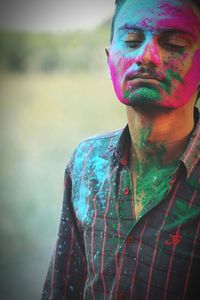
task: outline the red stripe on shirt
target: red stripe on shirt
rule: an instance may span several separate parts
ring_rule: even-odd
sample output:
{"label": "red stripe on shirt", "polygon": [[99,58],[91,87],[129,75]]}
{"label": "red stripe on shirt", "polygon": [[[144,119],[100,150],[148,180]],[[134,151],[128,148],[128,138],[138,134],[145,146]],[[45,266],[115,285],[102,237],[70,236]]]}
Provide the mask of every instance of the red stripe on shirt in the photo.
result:
{"label": "red stripe on shirt", "polygon": [[55,267],[55,260],[57,248],[58,243],[58,239],[56,242],[54,253],[52,265],[52,269],[51,280],[51,290],[50,299],[52,298],[54,289],[54,281]]}
{"label": "red stripe on shirt", "polygon": [[[116,274],[118,273],[118,267],[119,269],[118,262],[118,255],[119,255],[118,251],[120,246],[120,242],[119,242],[121,237],[120,228],[121,227],[119,217],[119,213],[118,215],[119,209],[119,199],[122,183],[122,177],[120,174],[119,186],[117,198],[116,203],[116,210],[118,218],[118,224],[117,228],[118,238],[118,243],[116,251],[114,257],[115,260]],[[110,300],[112,299],[113,291],[114,286],[113,285],[110,295]]]}
{"label": "red stripe on shirt", "polygon": [[197,191],[194,191],[191,199],[189,203],[189,207],[191,208],[193,204],[195,198],[197,194]]}
{"label": "red stripe on shirt", "polygon": [[198,223],[197,229],[195,235],[195,237],[193,241],[193,248],[190,256],[190,260],[187,273],[186,276],[186,280],[184,288],[183,299],[184,300],[186,299],[187,288],[188,286],[190,276],[192,268],[193,260],[196,246],[200,231],[200,220]]}
{"label": "red stripe on shirt", "polygon": [[[103,217],[104,221],[104,232],[103,236],[102,251],[101,262],[100,271],[103,284],[104,294],[104,300],[106,296],[106,286],[104,277],[103,273],[104,267],[104,258],[105,254],[104,252],[106,239],[107,231],[107,226],[106,217],[109,209],[110,201],[110,197],[112,189],[112,187],[111,185],[107,200],[107,204],[105,212]],[[110,176],[110,181],[115,170],[115,168],[114,168],[111,173]]]}
{"label": "red stripe on shirt", "polygon": [[136,254],[136,262],[133,274],[132,282],[131,287],[130,299],[132,299],[133,290],[135,279],[137,268],[138,265],[139,253],[142,242],[142,239],[147,226],[147,218],[144,225],[144,226],[140,235],[139,240],[138,246]]}
{"label": "red stripe on shirt", "polygon": [[[94,264],[94,225],[95,227],[97,213],[96,204],[97,195],[95,195],[94,202],[94,216],[92,224],[92,228],[91,241],[91,259],[92,267],[94,275],[94,277],[96,276],[96,272]],[[91,286],[93,297],[94,300],[95,298],[95,296],[92,282],[91,281]]]}
{"label": "red stripe on shirt", "polygon": [[64,293],[64,299],[66,299],[67,292],[68,276],[70,274],[69,271],[71,266],[72,250],[74,239],[74,227],[72,224],[71,231],[71,238],[69,248],[69,253],[66,265],[66,279]]}
{"label": "red stripe on shirt", "polygon": [[[166,283],[165,281],[164,295],[164,299],[162,300],[166,300],[167,296],[168,296],[167,293],[168,288],[169,284],[170,277],[172,268],[173,261],[174,255],[176,248],[177,245],[173,245],[172,252],[170,257],[168,270],[167,274]],[[179,225],[176,231],[176,234],[179,234],[180,227]]]}
{"label": "red stripe on shirt", "polygon": [[160,233],[166,222],[165,220],[169,213],[170,209],[172,205],[177,192],[178,188],[180,184],[179,182],[174,190],[174,193],[173,193],[170,201],[166,211],[165,216],[163,219],[163,222],[161,226],[157,235],[156,242],[152,258],[152,261],[150,267],[149,277],[147,289],[146,300],[150,299],[149,298],[149,296],[150,290],[152,277],[153,267],[157,251],[158,243],[160,237]]}
{"label": "red stripe on shirt", "polygon": [[116,281],[116,285],[115,294],[117,295],[119,287],[119,283],[121,275],[123,262],[124,256],[126,250],[127,244],[127,242],[125,242],[121,257],[120,258],[119,270],[117,276]]}

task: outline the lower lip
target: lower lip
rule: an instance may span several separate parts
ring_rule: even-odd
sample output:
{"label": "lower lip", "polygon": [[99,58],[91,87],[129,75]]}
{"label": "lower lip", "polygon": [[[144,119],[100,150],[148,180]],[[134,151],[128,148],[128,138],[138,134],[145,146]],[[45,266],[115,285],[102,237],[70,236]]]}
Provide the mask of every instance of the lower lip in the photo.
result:
{"label": "lower lip", "polygon": [[129,80],[128,81],[127,86],[128,90],[130,90],[135,89],[133,90],[140,88],[148,88],[152,89],[153,88],[160,89],[161,87],[161,82],[156,79],[137,78]]}
{"label": "lower lip", "polygon": [[160,81],[156,79],[150,78],[135,78],[130,80],[127,82],[134,83],[144,83],[142,82],[147,83],[160,83]]}

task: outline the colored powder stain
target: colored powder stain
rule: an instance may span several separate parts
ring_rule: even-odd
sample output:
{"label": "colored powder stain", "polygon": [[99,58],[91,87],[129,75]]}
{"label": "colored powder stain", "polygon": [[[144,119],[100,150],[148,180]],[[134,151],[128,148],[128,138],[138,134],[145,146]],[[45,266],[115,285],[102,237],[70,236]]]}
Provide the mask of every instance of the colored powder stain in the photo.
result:
{"label": "colored powder stain", "polygon": [[169,239],[165,241],[165,244],[168,246],[176,246],[181,242],[182,238],[182,236],[178,233],[174,234],[170,234],[169,236]]}
{"label": "colored powder stain", "polygon": [[69,286],[69,289],[73,292],[74,291],[74,287],[73,286]]}
{"label": "colored powder stain", "polygon": [[115,236],[114,235],[111,241],[112,245],[117,245],[120,241],[119,237]]}
{"label": "colored powder stain", "polygon": [[148,28],[152,28],[151,23],[152,25],[152,19],[150,18],[145,18],[141,23],[140,21],[140,25],[145,27]]}
{"label": "colored powder stain", "polygon": [[146,129],[142,128],[141,133],[141,142],[140,146],[141,144],[140,148],[141,150],[144,149],[147,143],[148,137],[150,136],[151,130],[150,128]]}
{"label": "colored powder stain", "polygon": [[198,189],[196,190],[200,190],[200,185],[198,181],[199,180],[197,180],[194,178],[190,178],[188,181],[189,185],[193,188]]}
{"label": "colored powder stain", "polygon": [[[182,5],[182,1],[179,1],[173,0],[172,3],[166,3],[164,0],[160,7],[165,14],[165,16],[171,16],[171,18],[166,18],[166,17],[162,19],[160,18],[158,22],[158,27],[172,26],[177,28],[181,28],[184,24],[185,27],[190,29],[195,32],[199,25],[199,21],[197,18],[197,16],[194,11],[193,11],[188,7]],[[179,10],[177,7],[178,5],[180,8]]]}
{"label": "colored powder stain", "polygon": [[96,260],[98,257],[100,252],[98,250],[94,256],[94,260]]}
{"label": "colored powder stain", "polygon": [[183,79],[181,77],[178,73],[173,71],[169,69],[169,70],[166,71],[167,77],[167,78],[171,83],[171,79],[173,78],[182,83],[183,83]]}
{"label": "colored powder stain", "polygon": [[179,82],[183,83],[183,79],[181,77],[178,73],[173,71],[169,69],[167,70],[166,71],[166,77],[164,81],[165,82],[161,82],[161,87],[168,93],[166,94],[170,94],[172,85],[172,79],[174,79]]}
{"label": "colored powder stain", "polygon": [[124,97],[129,105],[139,104],[146,103],[151,103],[152,101],[156,101],[161,100],[161,97],[160,92],[158,89],[151,85],[145,84],[145,88],[144,86],[138,87],[132,90],[128,90],[124,92]]}
{"label": "colored powder stain", "polygon": [[[135,185],[134,189],[135,189],[136,204],[141,203],[144,208],[148,204],[154,205],[158,203],[162,200],[164,195],[166,194],[170,187],[170,183],[173,175],[178,165],[178,161],[174,161],[170,163],[167,167],[162,164],[163,158],[166,151],[164,145],[160,144],[153,143],[149,150],[149,154],[148,158],[146,162],[138,162],[135,167],[136,174],[135,181]],[[144,140],[148,133],[143,133],[143,138]],[[155,158],[153,153],[157,153]]]}
{"label": "colored powder stain", "polygon": [[125,99],[129,99],[130,91],[128,90],[127,89],[124,93],[124,97]]}
{"label": "colored powder stain", "polygon": [[190,70],[184,78],[184,82],[187,83],[184,89],[183,88],[178,90],[178,92],[180,99],[184,99],[185,104],[186,103],[188,98],[189,100],[191,96],[198,85],[199,83],[200,75],[199,71],[200,67],[200,49],[198,49],[195,53],[192,61]]}
{"label": "colored powder stain", "polygon": [[136,179],[136,203],[142,203],[143,207],[147,205],[148,204],[155,205],[161,201],[168,190],[169,190],[172,177],[173,173],[177,167],[177,163],[173,163],[172,165],[165,169],[158,170],[152,166],[152,170],[143,176],[141,181],[141,177],[137,178]]}
{"label": "colored powder stain", "polygon": [[200,208],[196,207],[194,208],[190,208],[188,203],[183,200],[179,199],[176,199],[174,203],[173,210],[173,216],[168,216],[166,219],[166,224],[163,229],[164,230],[169,231],[167,230],[172,230],[177,228],[177,226],[181,226],[192,220],[193,220],[198,217],[199,217],[200,212]]}
{"label": "colored powder stain", "polygon": [[[153,169],[154,171],[157,170],[164,169],[164,167],[162,164],[163,158],[166,152],[166,149],[164,145],[162,144],[158,144],[155,142],[148,146],[148,156],[147,160],[142,162],[138,162],[136,165],[136,170],[139,174],[141,170],[147,170],[149,174],[149,170]],[[151,128],[144,130],[143,131],[141,140],[143,144],[145,143],[144,139],[147,139],[150,133],[151,133]],[[155,156],[154,152],[155,154],[156,152],[156,158]]]}
{"label": "colored powder stain", "polygon": [[114,223],[111,225],[114,230],[117,230],[118,228],[118,224],[116,223]]}

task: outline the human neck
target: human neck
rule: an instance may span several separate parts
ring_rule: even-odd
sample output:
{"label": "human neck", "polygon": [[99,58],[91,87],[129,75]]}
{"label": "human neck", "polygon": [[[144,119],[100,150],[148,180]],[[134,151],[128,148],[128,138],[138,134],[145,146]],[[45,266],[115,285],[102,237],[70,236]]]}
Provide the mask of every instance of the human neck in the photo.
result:
{"label": "human neck", "polygon": [[128,124],[131,137],[132,144],[130,160],[130,167],[137,170],[137,172],[147,172],[152,166],[157,169],[165,168],[178,160],[185,148],[188,140],[188,137],[194,126],[194,119],[193,114],[194,104],[190,102],[182,107],[175,109],[164,109],[154,108],[145,110],[137,108],[127,107]]}

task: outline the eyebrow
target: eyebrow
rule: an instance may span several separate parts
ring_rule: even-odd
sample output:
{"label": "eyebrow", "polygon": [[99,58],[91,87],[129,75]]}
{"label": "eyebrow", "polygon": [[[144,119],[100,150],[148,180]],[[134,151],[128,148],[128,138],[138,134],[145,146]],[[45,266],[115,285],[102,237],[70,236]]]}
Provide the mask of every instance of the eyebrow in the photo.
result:
{"label": "eyebrow", "polygon": [[139,26],[138,26],[128,23],[124,24],[123,26],[119,27],[118,31],[127,30],[132,30],[140,32],[144,31],[144,28]]}
{"label": "eyebrow", "polygon": [[[159,35],[160,33],[173,34],[182,34],[192,36],[190,37],[195,38],[195,35],[191,31],[179,28],[175,28],[167,27],[165,29],[165,27],[160,30],[157,31]],[[119,27],[118,31],[128,30],[132,30],[136,32],[143,32],[145,31],[145,27],[140,26],[128,23],[127,23]]]}
{"label": "eyebrow", "polygon": [[163,33],[170,34],[178,34],[189,35],[193,37],[194,37],[194,35],[191,31],[187,30],[183,29],[185,30],[178,28],[164,28],[161,30],[157,32],[161,33],[159,32]]}

